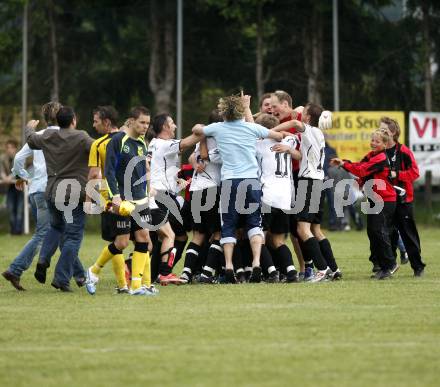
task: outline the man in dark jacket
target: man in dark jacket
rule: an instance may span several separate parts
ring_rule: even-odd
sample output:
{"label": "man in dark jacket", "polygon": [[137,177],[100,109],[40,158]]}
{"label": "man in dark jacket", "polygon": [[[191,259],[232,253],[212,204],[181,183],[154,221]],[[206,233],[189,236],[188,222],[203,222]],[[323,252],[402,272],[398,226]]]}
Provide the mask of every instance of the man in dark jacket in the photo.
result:
{"label": "man in dark jacket", "polygon": [[76,130],[76,117],[72,108],[64,106],[57,113],[57,119],[60,130],[48,129],[43,134],[35,133],[35,129],[38,124],[36,120],[30,121],[26,128],[26,139],[31,149],[41,149],[45,156],[48,179],[46,190],[46,197],[51,220],[51,226],[61,234],[62,245],[60,257],[56,266],[52,286],[66,292],[71,292],[69,283],[73,273],[73,263],[77,258],[79,249],[82,241],[85,222],[85,214],[83,210],[83,202],[85,198],[85,189],[88,173],[88,156],[93,139],[85,132]]}

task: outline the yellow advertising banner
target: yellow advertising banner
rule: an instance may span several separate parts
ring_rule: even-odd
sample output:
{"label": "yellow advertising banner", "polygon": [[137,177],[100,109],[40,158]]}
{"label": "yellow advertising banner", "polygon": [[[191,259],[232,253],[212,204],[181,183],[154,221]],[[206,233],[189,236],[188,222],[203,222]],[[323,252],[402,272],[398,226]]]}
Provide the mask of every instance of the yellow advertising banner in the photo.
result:
{"label": "yellow advertising banner", "polygon": [[399,124],[401,131],[399,142],[404,144],[405,140],[405,123],[404,112],[400,111],[342,111],[338,112],[333,112],[333,128],[323,131],[330,146],[335,148],[339,157],[353,161],[358,161],[370,151],[370,145],[371,133],[379,127],[379,121],[381,117],[386,116],[396,120]]}

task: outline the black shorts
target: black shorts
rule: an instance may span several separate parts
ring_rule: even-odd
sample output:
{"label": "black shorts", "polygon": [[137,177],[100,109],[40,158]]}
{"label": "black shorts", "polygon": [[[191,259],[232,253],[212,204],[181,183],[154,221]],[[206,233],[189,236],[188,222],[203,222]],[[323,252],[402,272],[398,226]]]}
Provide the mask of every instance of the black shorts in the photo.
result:
{"label": "black shorts", "polygon": [[[152,222],[153,225],[157,225],[161,223],[166,219],[171,225],[172,229],[176,236],[182,236],[186,235],[186,231],[184,225],[178,221],[178,219],[170,212],[166,206],[158,201],[156,201],[158,208],[151,210]],[[175,203],[182,216],[182,210],[178,201],[177,200],[175,195],[168,193],[166,193]]]}
{"label": "black shorts", "polygon": [[298,233],[297,228],[298,223],[297,214],[289,214],[289,222],[290,232],[294,237],[298,239],[299,237]]}
{"label": "black shorts", "polygon": [[[200,219],[193,219],[193,230],[207,235],[211,234],[215,232],[221,231],[221,219],[219,211],[219,207],[220,193],[219,187],[210,187],[212,188],[207,188],[201,191],[201,198],[200,202],[201,206],[205,206],[208,193],[208,191],[213,194],[215,193],[216,197],[214,205],[211,209],[204,211],[200,211]],[[191,200],[193,200],[193,196],[195,195],[193,190],[191,193]]]}
{"label": "black shorts", "polygon": [[[300,205],[299,201],[305,201],[304,206],[300,212],[296,216],[298,222],[305,222],[315,224],[320,224],[322,220],[323,214],[324,196],[324,192],[322,189],[322,181],[318,180],[300,178],[298,182],[298,188],[296,192],[296,205]],[[305,192],[300,192],[305,185]]]}
{"label": "black shorts", "polygon": [[271,213],[262,213],[262,223],[264,231],[269,231],[274,234],[285,234],[289,232],[289,215],[281,210],[277,208],[271,207]]}
{"label": "black shorts", "polygon": [[111,242],[115,240],[118,235],[132,234],[131,235],[133,239],[133,233],[141,229],[148,229],[147,225],[151,222],[151,217],[150,210],[147,208],[140,211],[138,215],[125,217],[114,213],[105,211],[101,215],[101,231],[102,239]]}
{"label": "black shorts", "polygon": [[183,226],[186,232],[190,232],[193,228],[193,221],[191,211],[191,205],[190,201],[185,200],[181,210],[181,214],[183,219]]}

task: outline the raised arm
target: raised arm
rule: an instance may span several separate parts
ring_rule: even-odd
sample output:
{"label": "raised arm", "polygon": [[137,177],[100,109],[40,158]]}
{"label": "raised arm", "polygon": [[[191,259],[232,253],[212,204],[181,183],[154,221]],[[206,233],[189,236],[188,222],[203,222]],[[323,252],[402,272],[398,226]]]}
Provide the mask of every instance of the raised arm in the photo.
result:
{"label": "raised arm", "polygon": [[197,125],[194,125],[192,129],[192,133],[196,135],[203,135],[203,125],[199,124],[195,124]]}
{"label": "raised arm", "polygon": [[245,121],[253,123],[254,121],[252,113],[250,108],[250,104],[251,96],[249,95],[245,95],[244,96],[243,91],[241,91],[241,97],[245,111]]}
{"label": "raised arm", "polygon": [[180,142],[179,150],[181,151],[192,146],[193,146],[202,139],[202,135],[198,134],[194,134],[194,131],[193,134],[182,139]]}
{"label": "raised arm", "polygon": [[42,143],[43,143],[42,138],[42,137],[35,132],[35,128],[36,128],[39,122],[39,120],[32,120],[27,123],[27,124],[25,128],[25,137],[26,141],[31,149],[41,149]]}

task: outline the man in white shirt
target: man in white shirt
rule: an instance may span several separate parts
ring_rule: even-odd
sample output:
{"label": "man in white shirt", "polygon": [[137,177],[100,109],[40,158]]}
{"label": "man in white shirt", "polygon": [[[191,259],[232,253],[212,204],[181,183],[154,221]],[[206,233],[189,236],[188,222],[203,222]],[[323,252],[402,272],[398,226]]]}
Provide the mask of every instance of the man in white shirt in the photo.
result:
{"label": "man in white shirt", "polygon": [[[301,160],[300,164],[298,188],[296,195],[296,204],[302,208],[297,215],[298,223],[298,234],[302,241],[302,250],[308,261],[312,260],[318,271],[310,282],[318,282],[328,279],[339,279],[343,276],[336,263],[330,243],[321,230],[320,225],[322,218],[324,195],[322,188],[324,177],[323,167],[325,154],[325,140],[322,132],[318,127],[324,109],[320,106],[309,102],[303,109],[301,121],[293,120],[285,122],[277,126],[274,130],[284,130],[293,126],[301,135]],[[313,209],[311,205],[318,201],[319,209]],[[275,145],[275,150],[286,151]]]}
{"label": "man in white shirt", "polygon": [[[152,130],[155,136],[150,143],[148,147],[148,158],[150,162],[150,188],[156,192],[156,199],[152,200],[150,205],[152,220],[154,225],[163,224],[158,231],[159,236],[162,240],[162,244],[160,250],[161,261],[159,269],[159,280],[163,283],[181,283],[180,279],[171,272],[176,258],[178,259],[181,255],[185,247],[187,240],[186,230],[183,225],[169,209],[160,201],[160,197],[165,195],[175,203],[176,207],[180,210],[180,204],[177,199],[178,192],[184,187],[179,184],[177,174],[179,170],[180,160],[179,156],[181,151],[194,145],[200,140],[200,136],[195,135],[191,135],[183,139],[175,139],[176,125],[170,115],[166,114],[161,114],[154,117],[152,123]],[[153,259],[157,258],[153,253]]]}

